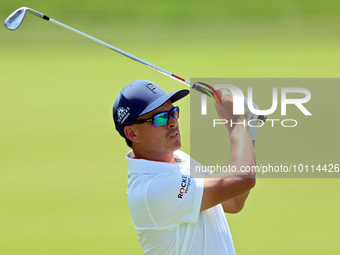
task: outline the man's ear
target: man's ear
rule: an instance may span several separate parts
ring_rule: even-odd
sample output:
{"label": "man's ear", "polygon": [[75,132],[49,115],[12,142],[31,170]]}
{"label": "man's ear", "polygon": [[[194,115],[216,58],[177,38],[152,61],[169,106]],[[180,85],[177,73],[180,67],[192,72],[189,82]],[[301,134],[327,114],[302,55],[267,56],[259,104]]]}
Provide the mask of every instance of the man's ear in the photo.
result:
{"label": "man's ear", "polygon": [[132,126],[125,126],[124,129],[124,133],[126,137],[130,140],[134,142],[139,142],[139,139],[136,132],[135,128]]}

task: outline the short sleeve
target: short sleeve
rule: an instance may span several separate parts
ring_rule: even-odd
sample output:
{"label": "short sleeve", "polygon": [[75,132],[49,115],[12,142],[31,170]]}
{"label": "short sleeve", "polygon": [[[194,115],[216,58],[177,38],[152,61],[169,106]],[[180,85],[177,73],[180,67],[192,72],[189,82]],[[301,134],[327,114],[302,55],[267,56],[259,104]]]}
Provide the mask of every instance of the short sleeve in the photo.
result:
{"label": "short sleeve", "polygon": [[160,229],[164,229],[178,226],[179,224],[186,223],[196,223],[197,221],[200,210],[203,193],[204,185],[203,179],[195,179],[187,175],[179,173],[171,173],[165,174],[152,179],[147,189],[146,198],[147,207],[152,218],[156,226]]}

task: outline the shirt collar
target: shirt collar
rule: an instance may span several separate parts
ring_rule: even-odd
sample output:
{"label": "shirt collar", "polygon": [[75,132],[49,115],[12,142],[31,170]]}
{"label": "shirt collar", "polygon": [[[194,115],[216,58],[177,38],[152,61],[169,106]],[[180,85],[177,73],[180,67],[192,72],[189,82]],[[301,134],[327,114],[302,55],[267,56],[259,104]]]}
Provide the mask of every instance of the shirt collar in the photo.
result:
{"label": "shirt collar", "polygon": [[174,154],[176,164],[163,162],[146,160],[144,159],[138,159],[130,158],[129,155],[131,151],[126,155],[128,166],[129,173],[143,173],[156,174],[172,172],[180,172],[180,167],[181,159],[177,157],[175,153]]}

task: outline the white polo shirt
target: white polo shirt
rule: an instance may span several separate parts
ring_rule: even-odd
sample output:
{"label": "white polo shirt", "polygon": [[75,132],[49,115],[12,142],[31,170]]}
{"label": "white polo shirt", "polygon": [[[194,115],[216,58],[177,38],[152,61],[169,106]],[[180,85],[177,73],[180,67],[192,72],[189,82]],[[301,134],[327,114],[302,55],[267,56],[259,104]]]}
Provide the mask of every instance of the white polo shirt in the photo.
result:
{"label": "white polo shirt", "polygon": [[[231,255],[235,254],[234,246],[228,224],[221,204],[204,211],[200,212],[202,198],[204,186],[203,178],[194,179],[189,176],[190,170],[190,156],[181,151],[176,151],[174,154],[177,164],[129,158],[129,152],[126,156],[128,164],[128,186],[127,191],[129,208],[139,236],[139,242],[143,249],[145,254],[149,255],[153,254],[161,255],[176,254],[191,255],[222,255],[226,254]],[[191,162],[195,164],[200,164],[195,161]]]}

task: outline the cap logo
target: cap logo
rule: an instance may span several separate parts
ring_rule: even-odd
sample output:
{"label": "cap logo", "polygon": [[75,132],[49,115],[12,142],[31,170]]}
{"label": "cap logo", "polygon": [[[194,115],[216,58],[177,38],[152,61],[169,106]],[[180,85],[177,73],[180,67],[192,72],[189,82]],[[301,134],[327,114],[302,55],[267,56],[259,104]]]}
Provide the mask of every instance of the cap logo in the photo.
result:
{"label": "cap logo", "polygon": [[154,91],[156,88],[156,86],[151,83],[144,85],[151,91],[155,94],[157,93]]}
{"label": "cap logo", "polygon": [[128,117],[130,114],[129,112],[130,108],[128,107],[126,107],[126,109],[123,107],[119,107],[117,110],[117,115],[118,117],[117,122],[120,123],[124,123],[124,122]]}

